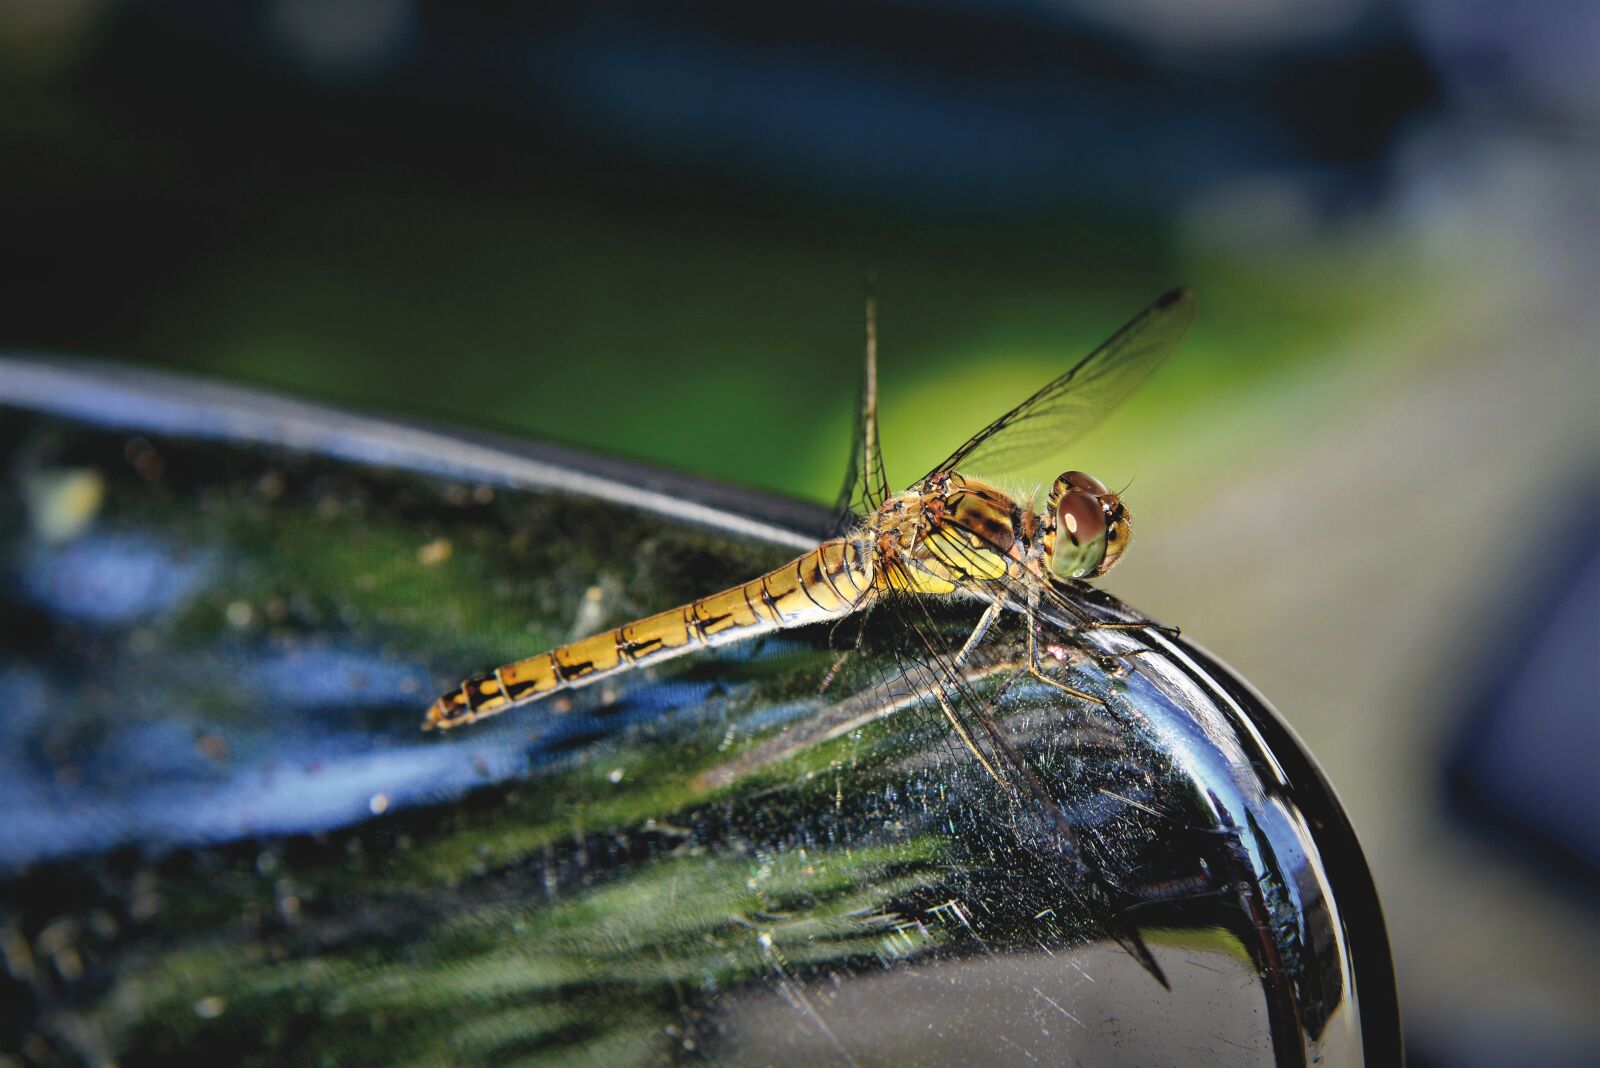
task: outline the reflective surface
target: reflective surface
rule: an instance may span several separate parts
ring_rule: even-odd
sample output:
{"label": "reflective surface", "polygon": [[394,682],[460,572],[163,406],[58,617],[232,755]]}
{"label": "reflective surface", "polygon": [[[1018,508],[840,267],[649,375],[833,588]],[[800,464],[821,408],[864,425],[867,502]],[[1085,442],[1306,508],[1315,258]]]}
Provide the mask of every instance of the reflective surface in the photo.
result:
{"label": "reflective surface", "polygon": [[[1059,648],[1076,685],[1105,695],[1103,709],[1037,686],[1002,686],[1014,651],[1001,639],[970,670],[1045,793],[1033,798],[1000,787],[953,737],[938,710],[885,686],[871,647],[818,693],[835,655],[826,628],[798,631],[645,670],[443,740],[416,731],[420,707],[465,664],[501,661],[752,576],[813,540],[822,515],[665,475],[528,446],[436,434],[214,387],[15,360],[0,363],[0,436],[7,462],[0,502],[0,806],[0,937],[6,968],[0,1043],[38,1061],[148,1063],[182,1051],[229,1061],[652,1063],[676,1057],[754,1064],[1206,1064],[1397,1063],[1401,1055],[1388,950],[1369,876],[1345,819],[1313,764],[1257,695],[1191,645],[1137,632],[1099,632],[1090,651]],[[1105,595],[1084,593],[1099,613],[1135,618]],[[618,504],[643,485],[643,508]]]}

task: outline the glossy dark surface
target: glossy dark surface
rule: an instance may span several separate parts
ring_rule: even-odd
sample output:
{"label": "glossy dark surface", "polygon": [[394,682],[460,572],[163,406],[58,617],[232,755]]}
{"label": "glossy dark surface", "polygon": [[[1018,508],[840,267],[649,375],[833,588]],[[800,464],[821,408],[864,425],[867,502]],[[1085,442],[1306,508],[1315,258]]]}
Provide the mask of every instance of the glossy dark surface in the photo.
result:
{"label": "glossy dark surface", "polygon": [[[833,654],[826,629],[801,630],[643,672],[439,740],[416,729],[434,690],[467,672],[729,585],[793,555],[827,518],[799,507],[553,450],[436,433],[173,380],[16,360],[0,362],[0,598],[0,936],[6,954],[0,1044],[39,1061],[155,1063],[181,1052],[223,1061],[642,1063],[698,1058],[737,1064],[1380,1064],[1400,1061],[1392,969],[1371,879],[1337,801],[1293,736],[1249,687],[1185,641],[1107,630],[1079,649],[1059,634],[1074,684],[1105,696],[1103,708],[1036,686],[994,687],[1021,653],[1003,633],[973,662],[973,678],[1047,796],[1002,788],[953,737],[937,709],[895,693],[883,633],[820,695]],[[1102,614],[1134,619],[1124,605],[1084,591]],[[944,612],[953,635],[973,614]]]}

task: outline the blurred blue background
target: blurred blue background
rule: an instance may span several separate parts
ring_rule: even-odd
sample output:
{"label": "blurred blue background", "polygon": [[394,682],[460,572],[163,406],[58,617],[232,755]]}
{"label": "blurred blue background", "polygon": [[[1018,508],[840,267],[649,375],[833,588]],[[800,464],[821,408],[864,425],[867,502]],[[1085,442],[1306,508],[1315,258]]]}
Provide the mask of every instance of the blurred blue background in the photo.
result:
{"label": "blurred blue background", "polygon": [[1196,287],[1204,307],[1194,335],[1139,396],[1071,455],[1041,457],[1035,478],[1078,466],[1129,490],[1139,542],[1107,585],[1223,656],[1260,687],[1318,753],[1361,833],[1387,908],[1413,1058],[1418,1064],[1594,1063],[1600,976],[1597,642],[1595,491],[1600,484],[1600,72],[1600,6],[1576,0],[1502,4],[1453,0],[1118,0],[825,4],[759,17],[742,5],[443,4],[409,0],[149,0],[10,0],[0,5],[0,225],[8,266],[0,303],[0,344],[176,366],[354,406],[553,439],[826,502],[843,468],[859,358],[864,274],[875,271],[881,303],[883,431],[892,480],[904,485],[1175,283]]}

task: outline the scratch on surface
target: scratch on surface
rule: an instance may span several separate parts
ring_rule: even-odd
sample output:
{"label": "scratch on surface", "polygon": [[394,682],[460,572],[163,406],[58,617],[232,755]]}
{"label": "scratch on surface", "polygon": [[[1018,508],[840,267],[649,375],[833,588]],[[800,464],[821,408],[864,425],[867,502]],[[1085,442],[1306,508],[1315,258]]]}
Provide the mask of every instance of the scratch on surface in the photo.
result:
{"label": "scratch on surface", "polygon": [[1100,786],[1099,792],[1122,801],[1131,806],[1158,818],[1165,818],[1166,814],[1155,808],[1129,797]]}
{"label": "scratch on surface", "polygon": [[1076,1024],[1081,1027],[1083,1025],[1081,1020],[1035,986],[1032,989],[1038,996],[1063,1015]]}
{"label": "scratch on surface", "polygon": [[851,1068],[858,1068],[858,1063],[841,1041],[822,1015],[813,1001],[807,994],[799,980],[791,976],[788,963],[776,946],[769,932],[762,931],[758,940],[764,952],[772,961],[778,973],[780,990],[783,996],[816,1023],[817,1027]]}
{"label": "scratch on surface", "polygon": [[1030,1061],[1037,1062],[1038,1058],[1034,1056],[1031,1052],[1006,1036],[998,1033],[995,1037],[1000,1041],[1013,1048],[1019,1053]]}

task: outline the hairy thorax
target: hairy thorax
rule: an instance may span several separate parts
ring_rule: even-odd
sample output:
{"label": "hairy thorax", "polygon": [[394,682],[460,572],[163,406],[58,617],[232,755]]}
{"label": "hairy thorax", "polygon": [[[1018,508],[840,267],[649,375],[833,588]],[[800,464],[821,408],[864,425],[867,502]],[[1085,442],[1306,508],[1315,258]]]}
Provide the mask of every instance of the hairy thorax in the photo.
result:
{"label": "hairy thorax", "polygon": [[989,484],[944,471],[927,478],[911,490],[889,499],[868,522],[866,531],[875,565],[875,584],[879,589],[918,593],[982,592],[982,588],[1030,566],[1037,554],[1042,518],[1019,505],[1012,497]]}

